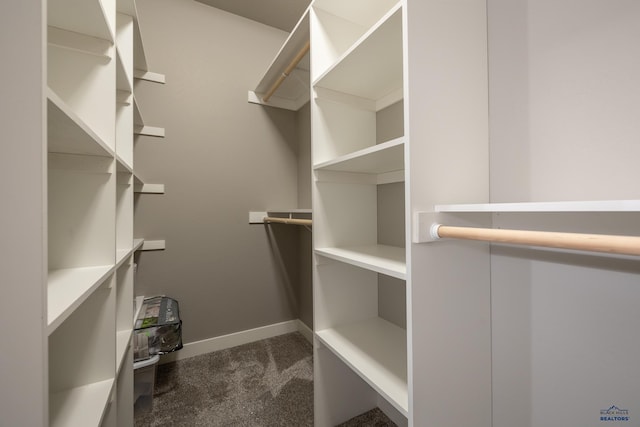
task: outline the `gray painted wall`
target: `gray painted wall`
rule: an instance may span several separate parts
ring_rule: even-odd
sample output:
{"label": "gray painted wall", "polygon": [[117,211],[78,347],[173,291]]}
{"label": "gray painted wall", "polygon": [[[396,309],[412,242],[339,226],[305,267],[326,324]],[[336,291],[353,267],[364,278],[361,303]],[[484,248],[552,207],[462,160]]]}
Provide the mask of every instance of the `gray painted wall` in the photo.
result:
{"label": "gray painted wall", "polygon": [[[312,208],[311,197],[311,180],[312,176],[311,165],[311,136],[310,113],[310,103],[306,103],[296,114],[296,120],[298,144],[298,207],[308,209]],[[309,328],[313,330],[313,307],[312,278],[312,233],[304,228],[296,227],[299,234],[299,297],[299,317]]]}
{"label": "gray painted wall", "polygon": [[309,309],[310,303],[300,303],[311,292],[299,286],[301,271],[300,252],[307,232],[302,228],[248,225],[248,211],[298,207],[298,128],[294,112],[258,106],[247,102],[247,90],[253,88],[287,36],[284,32],[190,0],[139,0],[138,7],[150,70],[166,74],[166,86],[139,81],[136,88],[143,116],[148,125],[166,127],[165,140],[142,137],[136,142],[134,166],[145,182],[166,184],[166,195],[137,195],[135,225],[136,237],[166,240],[166,251],[142,252],[138,259],[137,294],[167,294],[180,302],[184,342],[191,342],[297,318],[309,319],[311,315],[300,314],[300,308]]}
{"label": "gray painted wall", "polygon": [[[404,194],[404,183],[393,183],[391,184],[378,185],[377,195],[378,241],[381,244],[405,247]],[[378,279],[378,316],[406,329],[406,281],[379,274]],[[376,119],[376,133],[377,143],[382,143],[400,137],[404,135],[403,127],[404,123],[403,108],[403,102],[398,102],[378,112]]]}

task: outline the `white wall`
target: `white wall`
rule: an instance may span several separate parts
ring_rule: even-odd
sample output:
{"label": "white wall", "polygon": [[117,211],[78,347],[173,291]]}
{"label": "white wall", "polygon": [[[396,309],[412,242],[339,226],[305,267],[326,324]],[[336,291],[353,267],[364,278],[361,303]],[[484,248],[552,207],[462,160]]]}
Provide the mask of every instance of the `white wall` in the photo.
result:
{"label": "white wall", "polygon": [[135,167],[147,182],[166,184],[166,195],[139,195],[136,200],[135,236],[166,240],[166,251],[144,252],[139,258],[137,293],[170,295],[179,301],[183,323],[183,341],[191,342],[292,319],[299,317],[298,233],[248,223],[248,211],[298,207],[298,147],[295,113],[247,103],[247,91],[253,88],[287,36],[284,32],[190,0],[139,0],[138,7],[150,68],[166,75],[167,84],[163,86],[145,82],[138,83],[139,101],[147,124],[166,127],[166,139],[159,141],[146,137],[136,142]]}
{"label": "white wall", "polygon": [[[638,199],[640,175],[640,102],[640,3],[634,0],[517,0],[489,0],[491,198],[493,202],[555,200]],[[593,427],[605,425],[635,425],[640,415],[640,383],[638,327],[640,320],[640,267],[635,260],[538,250],[492,247],[493,427]],[[632,214],[593,214],[495,215],[493,227],[557,230],[611,234],[638,234],[640,218]],[[614,405],[630,411],[631,422],[600,422],[600,412]]]}

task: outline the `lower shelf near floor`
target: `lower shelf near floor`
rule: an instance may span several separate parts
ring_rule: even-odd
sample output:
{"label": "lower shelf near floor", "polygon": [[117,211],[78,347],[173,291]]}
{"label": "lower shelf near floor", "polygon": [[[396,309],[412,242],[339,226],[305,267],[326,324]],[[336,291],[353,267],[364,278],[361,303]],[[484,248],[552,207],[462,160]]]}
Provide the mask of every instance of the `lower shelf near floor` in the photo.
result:
{"label": "lower shelf near floor", "polygon": [[99,426],[110,397],[114,383],[114,379],[106,380],[78,387],[51,395],[50,400],[50,414],[55,414],[50,421],[51,427],[94,426]]}
{"label": "lower shelf near floor", "polygon": [[406,331],[399,327],[383,319],[377,317],[363,321],[322,330],[316,332],[317,338],[338,357],[405,416],[408,416],[407,360],[406,345]]}

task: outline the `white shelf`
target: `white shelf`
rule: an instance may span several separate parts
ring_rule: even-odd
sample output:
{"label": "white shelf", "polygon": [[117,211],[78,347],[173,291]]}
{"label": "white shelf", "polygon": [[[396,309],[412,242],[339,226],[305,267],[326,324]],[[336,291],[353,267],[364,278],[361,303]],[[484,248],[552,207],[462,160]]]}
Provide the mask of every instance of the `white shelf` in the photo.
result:
{"label": "white shelf", "polygon": [[263,98],[298,53],[309,40],[309,9],[307,9],[267,69],[262,78],[254,90],[249,92],[249,102],[297,111],[310,100],[309,85],[310,76],[309,71],[309,55],[307,54],[289,76],[285,79],[269,101],[264,102]]}
{"label": "white shelf", "polygon": [[265,212],[269,213],[288,214],[311,214],[313,210],[309,209],[269,209]]}
{"label": "white shelf", "polygon": [[68,50],[99,57],[109,62],[113,54],[113,44],[109,41],[97,38],[87,35],[50,26],[47,27],[47,44],[48,48],[54,47]]}
{"label": "white shelf", "polygon": [[147,71],[140,69],[135,69],[134,72],[134,78],[140,80],[145,80],[151,82],[162,84],[166,84],[166,76],[163,74]]}
{"label": "white shelf", "polygon": [[98,136],[56,93],[49,88],[47,89],[48,123],[48,140],[49,142],[48,151],[58,153],[81,154],[109,157],[114,157],[114,152],[103,139]]}
{"label": "white shelf", "polygon": [[154,184],[138,183],[139,179],[134,184],[134,193],[155,194],[165,194],[165,188],[164,184]]}
{"label": "white shelf", "polygon": [[142,247],[144,243],[144,239],[142,238],[137,238],[139,239],[134,239],[133,247],[133,251],[137,251],[138,250]]}
{"label": "white shelf", "polygon": [[314,253],[322,256],[393,277],[404,280],[406,279],[406,258],[404,248],[385,245],[372,245],[370,246],[363,246],[339,248],[335,247],[317,248]]}
{"label": "white shelf", "polygon": [[148,251],[163,250],[167,247],[166,246],[165,240],[144,240],[143,243],[140,248],[141,251]]}
{"label": "white shelf", "polygon": [[323,330],[316,332],[316,336],[337,356],[405,416],[408,416],[408,404],[406,334],[405,330],[380,318],[374,318],[360,322]]}
{"label": "white shelf", "polygon": [[116,338],[116,372],[120,372],[122,367],[122,363],[126,358],[126,352],[130,345],[133,329],[129,329],[127,330],[117,331]]}
{"label": "white shelf", "polygon": [[142,125],[142,126],[136,123],[134,126],[134,134],[154,137],[161,138],[165,138],[165,128]]}
{"label": "white shelf", "polygon": [[101,0],[53,0],[48,2],[48,25],[110,41],[115,41],[114,24],[109,22],[109,18],[105,13],[105,9]]}
{"label": "white shelf", "polygon": [[113,273],[114,265],[108,265],[106,266],[99,266],[64,269],[50,271],[48,277],[48,333],[49,335],[80,305]]}
{"label": "white shelf", "polygon": [[436,205],[434,209],[437,212],[514,212],[623,212],[640,212],[640,200],[595,200],[593,201],[577,201],[543,202],[503,203],[469,204],[458,204]]}
{"label": "white shelf", "polygon": [[313,83],[313,87],[320,87],[366,99],[377,100],[393,97],[393,101],[385,102],[385,106],[378,106],[377,110],[402,98],[403,65],[402,54],[402,5],[398,3],[348,50],[339,58],[337,62],[324,73]]}
{"label": "white shelf", "polygon": [[114,383],[113,379],[106,380],[86,385],[61,392],[53,393],[50,397],[50,423],[51,427],[76,427],[99,426],[104,415],[105,410],[108,404]]}
{"label": "white shelf", "polygon": [[116,269],[120,267],[128,258],[133,252],[135,250],[132,248],[128,249],[117,249],[116,252]]}
{"label": "white shelf", "polygon": [[377,174],[387,173],[404,169],[404,138],[398,138],[390,141],[363,149],[356,152],[345,155],[332,160],[320,163],[314,166],[314,170],[321,170],[358,173]]}
{"label": "white shelf", "polygon": [[131,165],[130,165],[126,162],[118,155],[116,155],[116,159],[117,163],[116,168],[117,166],[117,171],[120,172],[133,173],[133,169]]}

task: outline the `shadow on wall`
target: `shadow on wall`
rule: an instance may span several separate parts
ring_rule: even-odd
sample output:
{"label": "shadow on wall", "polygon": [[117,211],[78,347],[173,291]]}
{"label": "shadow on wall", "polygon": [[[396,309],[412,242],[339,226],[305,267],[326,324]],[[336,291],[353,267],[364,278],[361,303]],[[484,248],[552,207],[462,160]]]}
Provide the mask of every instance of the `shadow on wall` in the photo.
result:
{"label": "shadow on wall", "polygon": [[303,320],[309,317],[302,312],[308,305],[303,299],[311,292],[305,292],[305,288],[311,288],[311,275],[301,274],[301,257],[306,256],[310,257],[311,249],[304,247],[303,249],[304,242],[300,237],[300,233],[308,233],[311,232],[302,227],[282,224],[265,224],[265,230],[269,243],[272,262],[278,275],[278,278],[283,287],[290,308],[297,318]]}
{"label": "shadow on wall", "polygon": [[282,138],[282,141],[286,142],[290,150],[297,156],[299,152],[299,145],[296,132],[296,112],[278,108],[266,106],[261,106],[262,109],[269,118],[272,124],[274,129],[276,129]]}

